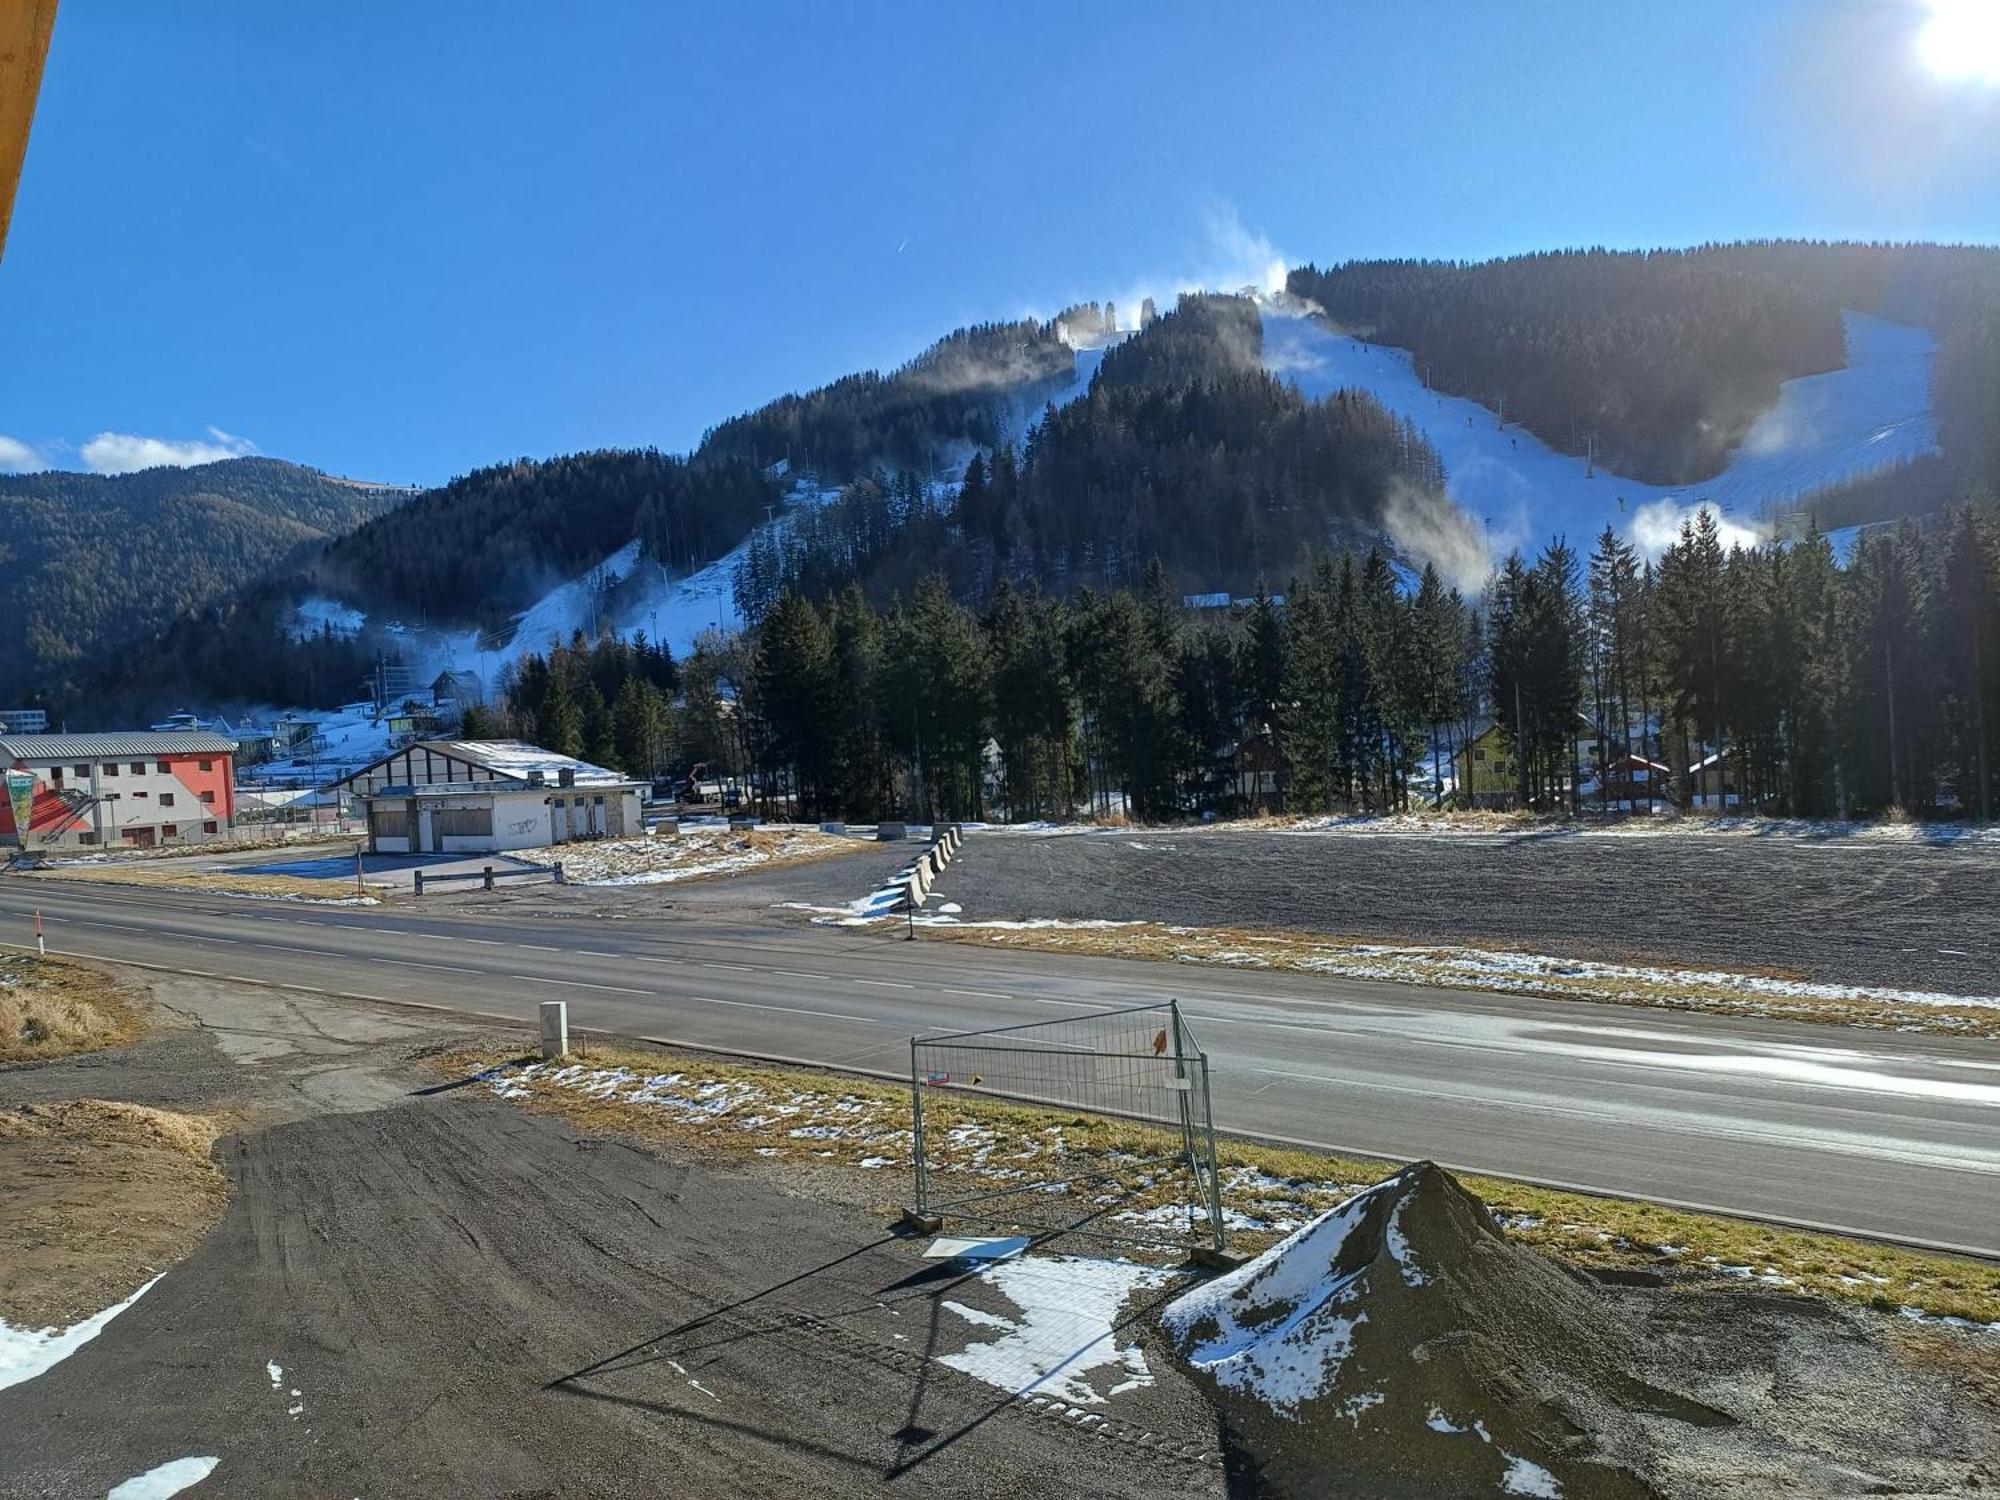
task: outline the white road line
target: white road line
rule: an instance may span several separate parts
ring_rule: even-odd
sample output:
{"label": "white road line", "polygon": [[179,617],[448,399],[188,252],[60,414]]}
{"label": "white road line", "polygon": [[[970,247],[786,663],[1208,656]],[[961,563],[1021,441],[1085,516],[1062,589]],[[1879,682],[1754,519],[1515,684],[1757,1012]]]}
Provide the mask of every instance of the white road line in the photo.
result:
{"label": "white road line", "polygon": [[562,953],[567,951],[555,946],[516,943],[511,946],[528,951]]}
{"label": "white road line", "polygon": [[629,956],[622,954],[598,950],[577,950],[577,956],[583,956],[610,959],[620,959]]}
{"label": "white road line", "polygon": [[485,972],[472,968],[461,966],[436,964],[388,958],[377,956],[362,956],[361,962],[437,971],[476,975]]}
{"label": "white road line", "polygon": [[465,937],[458,940],[471,944],[486,946],[513,946],[501,941]]}
{"label": "white road line", "polygon": [[887,981],[863,978],[852,978],[848,982],[856,984],[911,990],[917,988],[915,984],[897,981]]}
{"label": "white road line", "polygon": [[941,992],[952,995],[977,998],[1012,999],[1011,995],[1005,992],[999,992],[984,990],[951,988],[947,987]]}
{"label": "white road line", "polygon": [[509,975],[509,979],[532,984],[553,984],[656,998],[666,998],[652,991],[628,987],[557,978],[549,976]]}
{"label": "white road line", "polygon": [[698,966],[714,969],[738,972],[759,972],[755,967],[745,965],[708,961],[698,961]]}
{"label": "white road line", "polygon": [[[663,998],[684,999],[690,1002],[734,1008],[746,1008],[840,1020],[875,1026],[885,1026],[889,1024],[876,1021],[871,1018],[815,1009],[748,1001],[728,1000],[711,997],[688,996]],[[891,1026],[887,1029],[900,1030],[900,1027]]]}
{"label": "white road line", "polygon": [[831,981],[834,976],[781,969],[771,969],[766,972],[776,976],[791,977],[819,981]]}

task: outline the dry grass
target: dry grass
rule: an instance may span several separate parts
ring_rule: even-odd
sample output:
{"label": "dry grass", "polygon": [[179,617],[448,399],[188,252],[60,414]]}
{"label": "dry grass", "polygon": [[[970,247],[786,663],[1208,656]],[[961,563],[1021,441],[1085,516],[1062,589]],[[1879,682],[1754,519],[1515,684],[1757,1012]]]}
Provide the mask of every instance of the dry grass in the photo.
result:
{"label": "dry grass", "polygon": [[[566,1071],[515,1065],[496,1053],[469,1050],[440,1054],[432,1064],[449,1075],[490,1072],[494,1087],[527,1091],[516,1103],[582,1128],[695,1149],[706,1158],[762,1159],[832,1180],[838,1190],[881,1204],[906,1187],[912,1149],[908,1089],[887,1083],[784,1067],[729,1063],[661,1050],[593,1046]],[[1891,1310],[1905,1308],[1984,1323],[2000,1322],[2000,1266],[1620,1200],[1551,1191],[1497,1179],[1470,1177],[1465,1183],[1488,1202],[1510,1235],[1579,1267],[1656,1270],[1685,1283],[1788,1291]],[[1178,1184],[1157,1178],[1157,1164],[1172,1138],[1142,1124],[991,1099],[950,1089],[925,1094],[933,1185],[941,1195],[1054,1177],[1102,1176],[1094,1201],[1138,1213],[1179,1200]],[[1395,1169],[1393,1164],[1223,1139],[1217,1149],[1225,1210],[1245,1216],[1246,1227],[1232,1231],[1233,1248],[1256,1250]],[[864,1175],[853,1170],[871,1161],[882,1166]]]}
{"label": "dry grass", "polygon": [[2000,1037],[2000,1008],[1933,1004],[1878,998],[1752,992],[1731,981],[1793,981],[1798,976],[1781,971],[1605,972],[1627,966],[1552,961],[1532,973],[1477,963],[1478,953],[1507,957],[1518,952],[1499,945],[1477,950],[1455,945],[1402,945],[1285,931],[1176,927],[1143,921],[1100,927],[995,928],[943,922],[926,924],[926,936],[979,945],[1301,973],[1459,989],[1496,990],[1566,1000],[1787,1019],[1867,1028],[1984,1037]]}
{"label": "dry grass", "polygon": [[591,841],[565,846],[559,851],[567,878],[574,883],[603,883],[637,879],[684,880],[781,868],[850,853],[864,846],[852,837],[823,834],[811,827],[758,827],[739,830],[714,827],[691,827],[677,834],[633,839]]}
{"label": "dry grass", "polygon": [[220,1121],[102,1099],[80,1099],[0,1111],[0,1264],[0,1316],[21,1327],[62,1326],[121,1300],[191,1247],[218,1220],[227,1200],[227,1181],[210,1156]]}
{"label": "dry grass", "polygon": [[1915,1327],[1897,1331],[1887,1343],[1898,1358],[1915,1370],[1944,1374],[1958,1389],[1969,1392],[1995,1409],[2000,1409],[2000,1341],[1976,1341],[1951,1336],[1940,1331]]}
{"label": "dry grass", "polygon": [[32,1063],[121,1045],[134,1039],[143,1028],[136,1000],[122,982],[95,968],[58,959],[18,954],[0,956],[0,1064]]}
{"label": "dry grass", "polygon": [[[154,867],[150,864],[114,862],[100,865],[67,865],[26,873],[26,878],[74,881],[200,891],[206,893],[289,900],[321,904],[351,904],[356,900],[351,882],[274,875],[235,873],[225,869],[186,870]],[[379,901],[382,892],[372,889],[367,900]]]}

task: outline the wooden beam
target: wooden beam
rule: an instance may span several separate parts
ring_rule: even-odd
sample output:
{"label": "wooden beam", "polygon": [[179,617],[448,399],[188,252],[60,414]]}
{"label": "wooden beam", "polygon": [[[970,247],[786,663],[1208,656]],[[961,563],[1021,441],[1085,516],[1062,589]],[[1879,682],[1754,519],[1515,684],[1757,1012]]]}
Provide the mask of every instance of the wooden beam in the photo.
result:
{"label": "wooden beam", "polygon": [[55,18],[58,0],[0,0],[0,258],[4,253],[13,204],[25,158],[27,143]]}

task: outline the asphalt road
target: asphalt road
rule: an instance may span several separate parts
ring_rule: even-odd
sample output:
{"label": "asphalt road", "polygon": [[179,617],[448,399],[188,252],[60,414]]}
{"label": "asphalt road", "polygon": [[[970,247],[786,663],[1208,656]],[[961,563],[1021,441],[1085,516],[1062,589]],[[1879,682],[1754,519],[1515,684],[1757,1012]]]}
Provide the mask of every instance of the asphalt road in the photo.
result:
{"label": "asphalt road", "polygon": [[1454,1167],[2000,1257],[2000,1044],[1618,1008],[1575,1002],[976,948],[696,915],[609,917],[448,909],[382,912],[12,878],[0,883],[0,938],[31,944],[30,911],[43,910],[51,951],[526,1021],[543,998],[568,999],[572,1025],[698,1046],[906,1076],[911,1033],[1004,1025],[1177,996],[1213,1062],[1217,1126],[1244,1134],[1403,1159],[1428,1156]]}

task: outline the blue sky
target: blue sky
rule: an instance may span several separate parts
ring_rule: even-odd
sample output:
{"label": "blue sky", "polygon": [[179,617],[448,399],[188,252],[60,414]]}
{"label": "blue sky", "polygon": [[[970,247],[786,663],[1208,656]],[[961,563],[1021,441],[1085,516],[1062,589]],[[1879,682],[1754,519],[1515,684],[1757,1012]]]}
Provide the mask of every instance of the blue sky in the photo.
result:
{"label": "blue sky", "polygon": [[1193,283],[1240,284],[1271,262],[1391,255],[1473,257],[1576,244],[1646,245],[1774,235],[2000,240],[2000,71],[1945,78],[1917,44],[1932,5],[1992,0],[1697,0],[1667,4],[1393,0],[1251,5],[707,5],[125,3],[63,0],[0,282],[0,467],[106,468],[251,449],[362,477],[429,484],[491,461],[606,445],[690,446],[711,423],[781,392],[909,356],[953,325]]}

